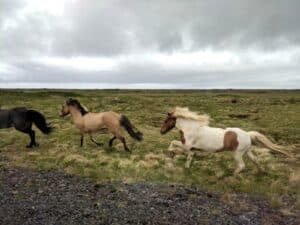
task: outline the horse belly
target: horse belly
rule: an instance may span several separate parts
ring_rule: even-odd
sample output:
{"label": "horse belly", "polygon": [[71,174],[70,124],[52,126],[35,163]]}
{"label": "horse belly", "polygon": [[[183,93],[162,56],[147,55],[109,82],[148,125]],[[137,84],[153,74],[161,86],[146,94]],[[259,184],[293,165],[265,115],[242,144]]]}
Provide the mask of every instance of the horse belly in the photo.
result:
{"label": "horse belly", "polygon": [[218,150],[223,148],[223,137],[222,135],[214,134],[212,135],[207,135],[203,136],[197,140],[194,146],[193,147],[198,149],[210,152],[214,152],[218,151]]}
{"label": "horse belly", "polygon": [[104,127],[102,123],[98,121],[88,121],[84,124],[84,128],[85,132],[94,132]]}
{"label": "horse belly", "polygon": [[[210,141],[206,141],[206,142],[197,145],[199,149],[210,152],[214,152],[218,151],[218,150],[223,148],[223,143],[219,142],[221,143]],[[195,148],[197,148],[196,146]]]}

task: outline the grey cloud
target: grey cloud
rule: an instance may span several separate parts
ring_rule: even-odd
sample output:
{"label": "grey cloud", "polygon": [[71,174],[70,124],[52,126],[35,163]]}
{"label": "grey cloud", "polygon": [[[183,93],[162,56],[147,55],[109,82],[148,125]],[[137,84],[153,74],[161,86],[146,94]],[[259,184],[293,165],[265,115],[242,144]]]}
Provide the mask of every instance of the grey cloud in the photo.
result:
{"label": "grey cloud", "polygon": [[[221,1],[217,0],[205,1],[169,1],[165,0],[161,1],[127,1],[115,0],[111,1],[79,1],[75,4],[68,3],[65,7],[65,17],[57,19],[49,15],[33,15],[18,21],[19,26],[4,33],[4,41],[1,47],[16,54],[23,51],[29,54],[34,50],[41,54],[45,51],[49,54],[70,56],[83,55],[108,55],[123,54],[131,51],[155,49],[159,51],[171,52],[183,49],[184,33],[188,36],[192,44],[189,50],[193,51],[209,47],[216,48],[253,48],[270,49],[283,48],[290,45],[298,45],[300,40],[300,32],[298,28],[300,2],[296,0],[284,1],[277,0],[271,1],[261,1],[257,0],[247,1],[243,0]],[[12,12],[14,8],[18,9],[23,6],[20,2],[14,6],[14,1],[7,1],[3,11],[10,11],[6,16],[15,17]]]}
{"label": "grey cloud", "polygon": [[44,15],[40,14],[41,15],[31,15],[27,17],[25,21],[17,21],[20,25],[14,28],[16,29],[9,29],[5,31],[5,36],[0,43],[1,55],[3,56],[7,56],[11,58],[19,57],[38,56],[51,53],[51,46],[53,42],[54,37],[53,36],[54,29],[51,20],[44,19]]}
{"label": "grey cloud", "polygon": [[[121,0],[77,1],[66,3],[63,17],[57,17],[46,12],[38,12],[24,16],[19,16],[26,5],[26,1],[18,1],[2,0],[0,11],[0,55],[2,62],[10,65],[18,73],[9,78],[10,74],[0,70],[0,82],[99,82],[117,84],[155,83],[205,87],[214,85],[228,87],[259,87],[263,85],[267,87],[281,87],[285,83],[287,87],[297,87],[300,65],[299,57],[293,67],[271,65],[264,69],[252,67],[244,71],[239,71],[234,68],[230,71],[196,71],[192,68],[178,71],[174,68],[165,69],[158,64],[147,63],[143,65],[135,63],[123,65],[116,71],[87,72],[58,67],[48,66],[32,61],[31,58],[37,58],[47,56],[57,57],[96,56],[105,56],[111,58],[132,53],[157,52],[163,53],[190,52],[207,49],[241,52],[245,50],[252,49],[262,52],[267,51],[272,52],[277,49],[300,48],[300,32],[298,25],[300,18],[300,1],[296,0],[285,1],[281,0],[266,1],[254,0],[239,0],[223,1],[217,0],[201,1],[165,0],[143,1],[139,0],[125,1]],[[290,80],[281,81],[284,73]],[[6,26],[9,20],[14,22],[13,26]]]}
{"label": "grey cloud", "polygon": [[14,16],[15,12],[21,8],[23,8],[25,4],[26,3],[22,0],[17,0],[13,1],[9,0],[1,0],[1,5],[0,24],[2,24],[4,20],[2,19],[9,16]]}

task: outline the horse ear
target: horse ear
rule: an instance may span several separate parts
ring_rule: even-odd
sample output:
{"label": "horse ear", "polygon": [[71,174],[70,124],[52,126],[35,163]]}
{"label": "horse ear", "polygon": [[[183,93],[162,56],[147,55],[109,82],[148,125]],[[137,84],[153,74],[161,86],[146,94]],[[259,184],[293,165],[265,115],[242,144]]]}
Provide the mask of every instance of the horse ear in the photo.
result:
{"label": "horse ear", "polygon": [[168,116],[172,116],[172,113],[168,112],[167,114]]}
{"label": "horse ear", "polygon": [[67,105],[68,104],[70,104],[73,99],[70,97],[66,100]]}

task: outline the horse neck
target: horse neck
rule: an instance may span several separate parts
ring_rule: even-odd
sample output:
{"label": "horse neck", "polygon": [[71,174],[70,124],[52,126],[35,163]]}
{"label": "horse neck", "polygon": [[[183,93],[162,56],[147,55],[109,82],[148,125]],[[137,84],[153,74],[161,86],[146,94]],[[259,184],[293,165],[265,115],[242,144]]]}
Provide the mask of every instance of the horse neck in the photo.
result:
{"label": "horse neck", "polygon": [[82,120],[82,116],[81,112],[77,109],[73,107],[70,108],[70,113],[73,119],[74,123],[80,122]]}
{"label": "horse neck", "polygon": [[187,132],[191,131],[192,133],[195,129],[199,130],[202,126],[203,127],[205,126],[203,125],[197,121],[189,119],[183,118],[177,118],[176,122],[176,126],[179,130],[183,130],[183,131]]}

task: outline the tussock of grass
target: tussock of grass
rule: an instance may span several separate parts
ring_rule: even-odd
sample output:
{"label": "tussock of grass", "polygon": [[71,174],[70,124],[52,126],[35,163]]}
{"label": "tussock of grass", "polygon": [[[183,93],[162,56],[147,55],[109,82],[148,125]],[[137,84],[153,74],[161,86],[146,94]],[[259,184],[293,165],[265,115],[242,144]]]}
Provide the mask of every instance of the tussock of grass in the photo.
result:
{"label": "tussock of grass", "polygon": [[85,165],[92,165],[93,163],[93,161],[88,159],[85,157],[81,155],[77,154],[72,154],[74,155],[69,155],[66,157],[65,157],[63,161],[65,162],[63,163],[69,164],[67,163],[73,162]]}
{"label": "tussock of grass", "polygon": [[163,160],[165,159],[165,155],[163,154],[156,154],[150,153],[146,155],[145,155],[144,159],[147,161],[156,160]]}
{"label": "tussock of grass", "polygon": [[[6,91],[0,90],[0,105],[10,107],[21,105],[33,108],[43,113],[56,129],[51,135],[46,136],[37,131],[37,141],[41,146],[30,151],[24,147],[29,141],[28,136],[11,129],[0,130],[0,166],[20,166],[47,169],[58,169],[88,177],[98,182],[113,180],[121,180],[128,182],[143,180],[149,181],[200,185],[215,190],[221,190],[225,192],[224,201],[230,202],[232,192],[239,191],[260,194],[268,197],[275,207],[281,207],[283,195],[294,198],[294,208],[300,208],[300,171],[299,131],[300,123],[299,117],[300,109],[300,91],[294,91],[178,91],[43,91],[37,90],[23,91]],[[228,152],[215,154],[197,153],[190,169],[184,169],[186,157],[182,154],[170,159],[165,153],[171,140],[180,138],[177,131],[172,131],[165,135],[160,135],[159,128],[168,111],[175,106],[188,106],[192,110],[204,113],[210,114],[213,119],[210,125],[221,127],[240,127],[246,130],[256,130],[265,134],[279,144],[296,146],[294,153],[296,160],[292,161],[278,154],[275,155],[267,149],[256,148],[255,153],[266,172],[261,174],[255,166],[246,158],[246,168],[239,178],[232,175],[235,166],[232,155]],[[69,117],[63,118],[58,117],[58,109],[68,96],[77,98],[92,111],[103,111],[112,110],[126,115],[136,127],[144,133],[144,142],[133,141],[126,133],[126,139],[133,154],[124,151],[123,146],[117,139],[114,143],[113,149],[108,147],[108,141],[111,135],[104,131],[94,136],[97,141],[104,143],[102,147],[95,146],[86,136],[83,148],[79,148],[80,138]]]}
{"label": "tussock of grass", "polygon": [[299,184],[300,182],[300,169],[299,169],[295,171],[293,171],[291,172],[289,178],[289,183],[292,184]]}
{"label": "tussock of grass", "polygon": [[159,166],[159,162],[156,160],[146,161],[142,160],[138,162],[137,165],[138,168],[150,168],[157,167]]}

